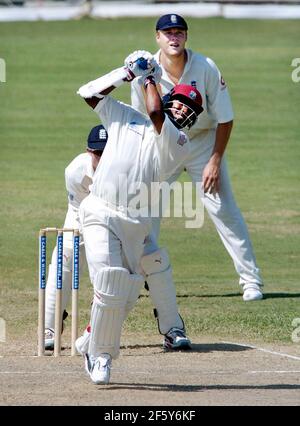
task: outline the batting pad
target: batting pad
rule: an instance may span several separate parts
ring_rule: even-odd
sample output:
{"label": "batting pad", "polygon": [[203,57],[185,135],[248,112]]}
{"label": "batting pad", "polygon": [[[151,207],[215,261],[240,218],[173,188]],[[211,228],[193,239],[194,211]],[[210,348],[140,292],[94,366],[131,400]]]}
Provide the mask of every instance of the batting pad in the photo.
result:
{"label": "batting pad", "polygon": [[[45,328],[54,328],[55,324],[55,314],[56,292],[57,268],[57,247],[55,247],[52,254],[52,258],[48,268],[48,275],[46,289],[45,316]],[[70,299],[72,286],[72,271],[73,253],[73,249],[64,246],[63,251],[64,251],[63,264],[62,292],[62,298],[61,313],[65,310]]]}
{"label": "batting pad", "polygon": [[117,87],[121,86],[127,78],[127,74],[124,67],[120,67],[101,77],[95,80],[91,81],[84,85],[80,87],[77,93],[83,98],[90,98],[102,92],[112,86]]}
{"label": "batting pad", "polygon": [[173,326],[181,329],[185,328],[183,322],[178,312],[178,308],[176,300],[176,290],[173,282],[172,271],[169,261],[168,252],[164,249],[160,249],[155,252],[145,256],[141,260],[141,265],[146,275],[146,279],[149,289],[149,294],[153,304],[155,306],[157,313],[158,326],[161,334],[166,334]]}
{"label": "batting pad", "polygon": [[91,333],[88,353],[96,358],[102,353],[109,353],[114,359],[118,357],[120,346],[121,331],[125,313],[125,308],[130,292],[132,284],[128,270],[124,268],[115,267],[113,268],[104,268],[95,275],[94,284],[94,301],[91,314]]}

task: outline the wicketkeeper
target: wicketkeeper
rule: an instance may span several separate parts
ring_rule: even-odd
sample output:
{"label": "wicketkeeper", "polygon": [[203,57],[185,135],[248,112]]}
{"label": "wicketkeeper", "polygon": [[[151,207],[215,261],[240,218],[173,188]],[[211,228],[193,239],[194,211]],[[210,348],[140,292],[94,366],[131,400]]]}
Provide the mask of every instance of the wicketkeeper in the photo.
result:
{"label": "wicketkeeper", "polygon": [[[80,225],[78,218],[79,208],[82,201],[89,193],[95,171],[100,160],[107,141],[107,133],[103,125],[98,125],[92,128],[88,136],[86,152],[76,156],[70,164],[65,168],[65,183],[68,196],[68,208],[63,228],[79,229]],[[54,350],[54,338],[56,287],[57,259],[57,247],[55,247],[52,254],[51,262],[49,265],[46,289],[45,318],[45,350]],[[70,299],[72,286],[73,236],[72,232],[64,232],[63,259],[62,311],[64,312],[63,318],[66,319],[66,308]],[[81,238],[80,247],[80,274],[86,262],[84,246]]]}

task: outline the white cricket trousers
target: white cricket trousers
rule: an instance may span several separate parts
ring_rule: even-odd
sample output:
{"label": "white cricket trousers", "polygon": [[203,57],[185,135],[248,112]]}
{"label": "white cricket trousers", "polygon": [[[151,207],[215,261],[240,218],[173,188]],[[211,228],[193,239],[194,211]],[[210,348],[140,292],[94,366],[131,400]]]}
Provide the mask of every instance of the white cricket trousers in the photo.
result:
{"label": "white cricket trousers", "polygon": [[[119,282],[109,281],[105,282],[105,289],[103,294],[103,287],[101,282],[103,278],[103,271],[106,271],[106,276],[113,280],[112,276],[114,267],[118,267],[132,274],[141,272],[140,261],[144,248],[144,241],[151,228],[151,223],[149,219],[143,223],[136,219],[128,217],[124,211],[114,209],[96,196],[90,194],[80,205],[80,217],[90,277],[94,287],[94,299],[90,317],[91,333],[88,352],[94,358],[98,357],[103,351],[111,354],[114,359],[119,353],[122,324],[125,319],[125,307],[129,300],[129,293],[136,292],[134,288],[134,282],[129,280],[126,284]],[[125,299],[120,300],[121,293]]]}
{"label": "white cricket trousers", "polygon": [[[225,247],[233,261],[235,269],[240,278],[238,284],[255,283],[262,286],[262,281],[245,221],[235,201],[231,186],[227,167],[226,158],[223,158],[221,165],[220,192],[216,195],[205,193],[200,194],[201,200],[214,224],[219,235]],[[188,160],[185,163],[168,181],[170,183],[176,181],[183,170],[184,167],[194,183],[202,182],[202,177],[203,171],[210,158],[215,141],[215,130],[207,130],[191,140],[191,153]],[[151,234],[145,252],[149,253],[156,250],[160,226],[160,218],[152,218],[153,225]]]}
{"label": "white cricket trousers", "polygon": [[147,219],[139,220],[128,216],[121,208],[117,210],[104,201],[91,194],[82,201],[80,208],[80,217],[90,278],[93,284],[93,277],[104,267],[123,267],[129,270],[130,273],[141,273],[140,260],[143,253],[145,240],[151,229],[151,220]]}
{"label": "white cricket trousers", "polygon": [[[66,308],[71,297],[73,262],[73,232],[65,232],[63,238],[63,266],[62,289],[62,313]],[[55,321],[56,282],[57,280],[57,248],[56,245],[53,251],[51,262],[49,266],[46,288],[45,315],[45,329],[49,328],[54,329]],[[64,228],[70,228],[77,229],[79,228],[78,215],[78,210],[69,204],[64,224]],[[80,245],[80,250],[79,257],[80,261],[79,272],[80,276],[86,264],[84,245],[81,236]]]}

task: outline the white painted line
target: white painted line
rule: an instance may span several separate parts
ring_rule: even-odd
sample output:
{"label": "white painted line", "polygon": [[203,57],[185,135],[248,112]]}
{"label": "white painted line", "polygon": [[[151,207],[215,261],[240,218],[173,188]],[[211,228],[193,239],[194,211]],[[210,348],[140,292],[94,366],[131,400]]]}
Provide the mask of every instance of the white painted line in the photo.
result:
{"label": "white painted line", "polygon": [[[218,371],[204,371],[196,370],[195,372],[200,375],[204,376],[211,375],[228,375],[232,376],[234,374],[242,375],[243,374],[247,375],[260,374],[300,374],[300,370],[265,370],[243,371],[238,370]],[[0,371],[0,375],[12,374],[15,375],[43,375],[47,374],[54,375],[68,374],[73,375],[77,375],[85,371],[81,369],[77,371],[23,371]],[[152,373],[148,371],[136,371],[126,368],[126,372],[119,368],[113,368],[114,372],[123,375],[142,375],[147,376]]]}
{"label": "white painted line", "polygon": [[276,355],[300,361],[300,357],[295,356],[287,354],[269,350],[262,348],[257,347],[253,345],[248,344],[244,344],[233,342],[224,341],[221,343],[226,344],[227,344],[239,346],[247,348],[247,347],[253,349],[263,352],[269,353],[273,355]]}
{"label": "white painted line", "polygon": [[249,371],[248,374],[274,374],[272,373],[279,374],[299,374],[300,372],[300,370],[266,370],[264,371]]}
{"label": "white painted line", "polygon": [[74,374],[78,375],[79,372],[77,371],[69,372],[63,371],[59,371],[55,372],[51,371],[46,372],[44,371],[0,371],[0,374],[20,374],[24,375],[33,374],[47,374],[47,373],[52,375],[55,374]]}
{"label": "white painted line", "polygon": [[[52,358],[50,359],[55,359],[52,353],[48,355],[43,356],[31,355],[11,355],[13,356],[8,355],[2,356],[2,358],[11,359],[26,358],[24,359],[31,358],[43,360],[41,359],[47,359]],[[56,358],[56,359],[67,359],[74,358],[73,356],[69,355],[61,355],[61,356]],[[77,358],[80,359],[80,355],[76,355]],[[1,355],[0,357],[1,359]]]}

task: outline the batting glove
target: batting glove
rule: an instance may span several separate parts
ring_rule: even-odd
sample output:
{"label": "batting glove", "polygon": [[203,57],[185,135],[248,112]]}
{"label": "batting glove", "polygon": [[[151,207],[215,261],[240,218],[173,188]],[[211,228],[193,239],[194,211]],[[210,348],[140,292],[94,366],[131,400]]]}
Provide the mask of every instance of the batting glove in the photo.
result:
{"label": "batting glove", "polygon": [[146,76],[153,67],[153,63],[154,59],[151,53],[143,50],[138,50],[128,55],[124,62],[128,75],[128,82],[139,76]]}
{"label": "batting glove", "polygon": [[150,83],[155,84],[159,83],[161,79],[162,73],[160,66],[157,63],[153,57],[152,63],[152,67],[148,72],[147,74],[139,78],[138,83],[143,85],[145,87]]}

